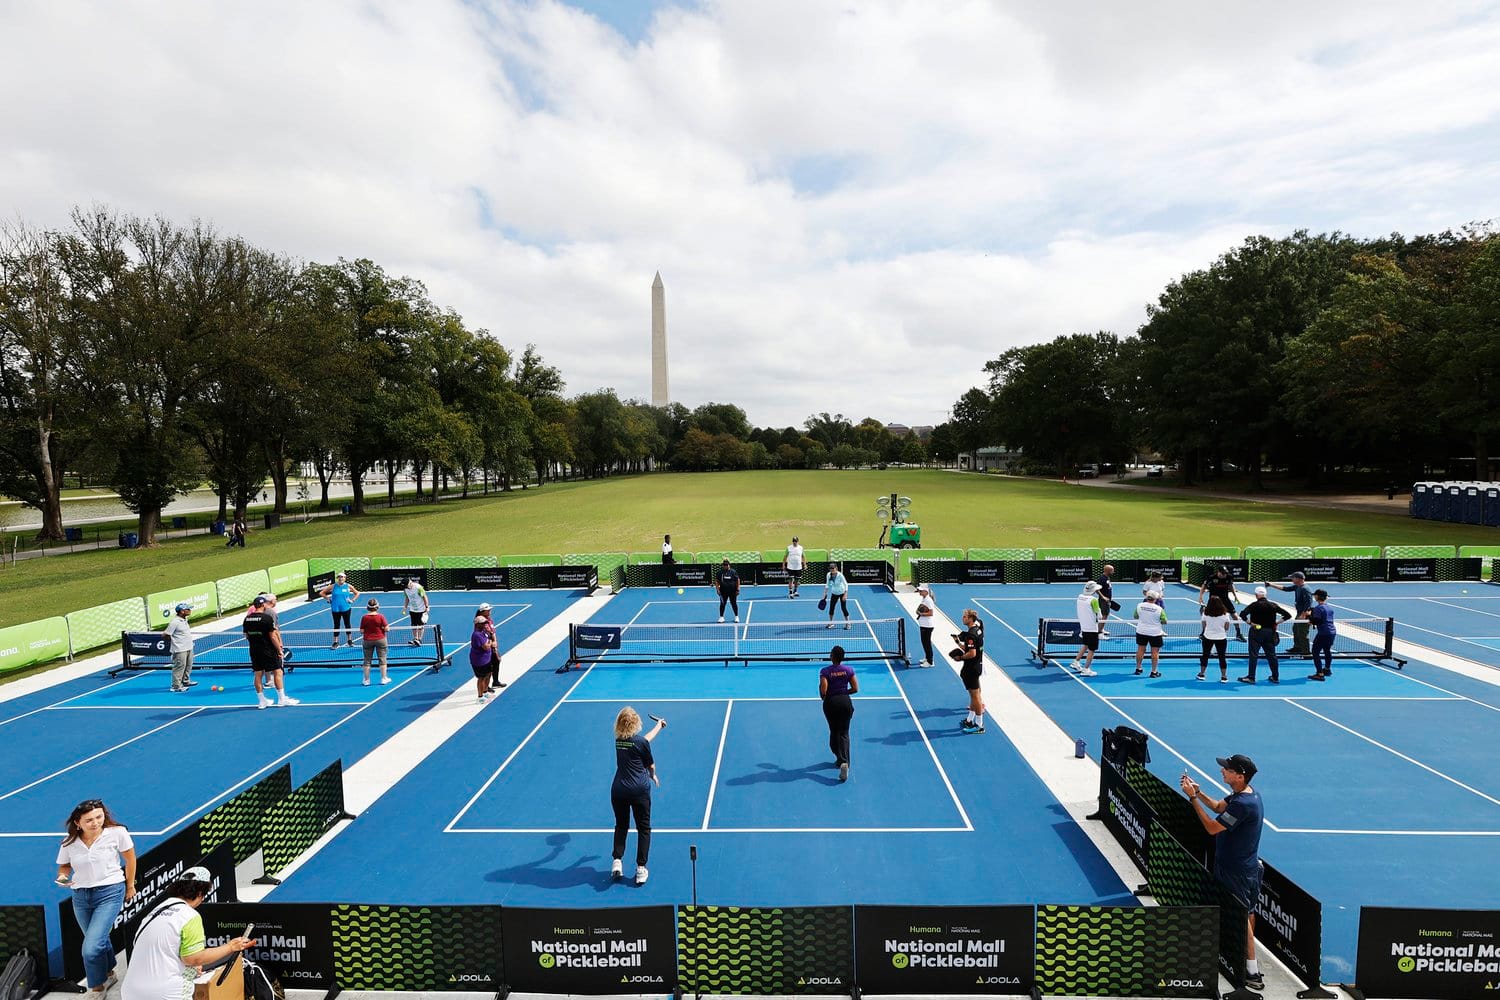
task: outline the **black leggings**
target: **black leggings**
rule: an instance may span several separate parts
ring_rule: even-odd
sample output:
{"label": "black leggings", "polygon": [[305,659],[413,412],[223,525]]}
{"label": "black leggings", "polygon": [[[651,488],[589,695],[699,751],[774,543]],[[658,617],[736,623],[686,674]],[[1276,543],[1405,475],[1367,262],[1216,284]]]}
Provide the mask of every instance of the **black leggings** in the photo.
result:
{"label": "black leggings", "polygon": [[932,643],[933,626],[919,626],[919,630],[922,646],[924,653],[924,662],[930,664],[934,662],[934,649]]}
{"label": "black leggings", "polygon": [[723,617],[724,610],[727,603],[732,609],[734,616],[738,617],[737,596],[737,592],[720,593],[719,617]]}
{"label": "black leggings", "polygon": [[638,867],[646,867],[648,860],[651,837],[651,794],[649,789],[635,794],[612,791],[611,800],[615,818],[615,826],[612,857],[618,860],[623,858],[632,812],[634,817],[638,840],[636,862]]}
{"label": "black leggings", "polygon": [[854,711],[852,699],[847,693],[827,696],[823,702],[823,710],[829,729],[829,745],[837,764],[848,764],[850,760],[850,725]]}
{"label": "black leggings", "polygon": [[338,632],[341,623],[346,632],[352,632],[351,621],[352,610],[342,610],[344,611],[332,610],[333,622],[333,629],[334,633]]}
{"label": "black leggings", "polygon": [[1221,674],[1227,674],[1227,666],[1226,655],[1227,639],[1212,639],[1201,637],[1202,650],[1200,661],[1200,675],[1206,671],[1210,655],[1216,651]]}
{"label": "black leggings", "polygon": [[849,614],[846,594],[830,595],[828,608],[829,618],[831,622],[835,614],[835,609],[841,607],[846,621],[849,619]]}

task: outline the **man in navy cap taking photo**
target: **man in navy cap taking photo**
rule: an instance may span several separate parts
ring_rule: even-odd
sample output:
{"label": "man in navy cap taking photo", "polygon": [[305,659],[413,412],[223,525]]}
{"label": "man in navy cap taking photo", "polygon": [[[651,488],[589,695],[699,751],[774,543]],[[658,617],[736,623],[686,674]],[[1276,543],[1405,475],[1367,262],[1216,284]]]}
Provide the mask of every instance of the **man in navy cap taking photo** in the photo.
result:
{"label": "man in navy cap taking photo", "polygon": [[1263,989],[1263,980],[1255,956],[1254,927],[1263,871],[1258,851],[1264,819],[1262,800],[1249,783],[1257,772],[1256,765],[1247,755],[1236,754],[1217,759],[1224,785],[1231,791],[1223,800],[1215,800],[1185,773],[1181,776],[1181,791],[1189,798],[1204,829],[1215,838],[1214,875],[1248,911],[1246,985],[1253,989]]}

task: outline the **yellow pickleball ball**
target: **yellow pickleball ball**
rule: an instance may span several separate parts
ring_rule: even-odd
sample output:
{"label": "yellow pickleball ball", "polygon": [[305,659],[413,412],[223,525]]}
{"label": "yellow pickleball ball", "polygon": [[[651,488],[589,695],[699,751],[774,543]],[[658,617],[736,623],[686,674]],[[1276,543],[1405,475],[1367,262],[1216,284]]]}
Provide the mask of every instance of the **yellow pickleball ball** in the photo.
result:
{"label": "yellow pickleball ball", "polygon": [[678,587],[677,592],[679,595],[683,595],[685,592],[684,588],[679,588]]}

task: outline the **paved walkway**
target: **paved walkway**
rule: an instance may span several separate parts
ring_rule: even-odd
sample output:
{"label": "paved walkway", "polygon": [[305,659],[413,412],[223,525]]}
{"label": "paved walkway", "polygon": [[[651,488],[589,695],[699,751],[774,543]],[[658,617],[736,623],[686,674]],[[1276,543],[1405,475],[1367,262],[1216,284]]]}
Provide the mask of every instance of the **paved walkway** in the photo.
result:
{"label": "paved walkway", "polygon": [[1393,499],[1387,500],[1383,493],[1371,494],[1324,494],[1302,493],[1278,494],[1217,491],[1204,489],[1145,485],[1138,482],[1145,479],[1144,473],[1132,473],[1121,479],[1105,478],[1069,480],[1070,484],[1090,487],[1125,490],[1137,493],[1224,499],[1248,502],[1319,508],[1332,508],[1395,515],[1405,517],[1410,516],[1407,495],[1399,494]]}

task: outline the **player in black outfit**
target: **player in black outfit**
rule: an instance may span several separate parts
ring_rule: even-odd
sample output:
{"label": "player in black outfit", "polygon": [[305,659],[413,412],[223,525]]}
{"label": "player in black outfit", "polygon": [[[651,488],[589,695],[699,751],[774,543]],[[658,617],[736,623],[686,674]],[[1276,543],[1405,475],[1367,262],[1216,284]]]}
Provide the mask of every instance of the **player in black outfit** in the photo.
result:
{"label": "player in black outfit", "polygon": [[1279,621],[1288,620],[1293,616],[1284,608],[1267,600],[1265,588],[1256,588],[1256,600],[1245,608],[1244,618],[1251,626],[1247,675],[1238,679],[1243,683],[1254,684],[1258,654],[1263,652],[1266,657],[1270,674],[1269,679],[1272,684],[1279,684],[1279,666],[1276,648],[1279,638],[1277,628]]}
{"label": "player in black outfit", "polygon": [[1111,577],[1116,568],[1112,565],[1106,564],[1102,569],[1102,575],[1095,581],[1098,586],[1099,612],[1099,633],[1101,638],[1108,638],[1107,622],[1112,611],[1117,610],[1118,606],[1112,602],[1112,592]]}
{"label": "player in black outfit", "polygon": [[642,886],[650,875],[647,868],[651,835],[651,786],[660,784],[650,744],[665,727],[666,721],[659,718],[652,730],[643,735],[640,715],[628,705],[618,713],[614,728],[617,768],[611,788],[611,802],[615,817],[611,875],[616,879],[623,877],[623,857],[630,821],[633,813],[638,837],[635,883]]}
{"label": "player in black outfit", "polygon": [[724,612],[726,603],[732,608],[734,622],[739,622],[737,600],[740,588],[740,579],[727,558],[722,561],[721,567],[716,575],[715,582],[716,589],[720,597],[719,615],[718,620],[721,624],[724,620]]}
{"label": "player in black outfit", "polygon": [[1206,597],[1219,597],[1235,624],[1236,641],[1246,641],[1240,625],[1242,617],[1238,611],[1237,593],[1232,576],[1224,565],[1216,564],[1200,588],[1199,599],[1200,608],[1206,605]]}

